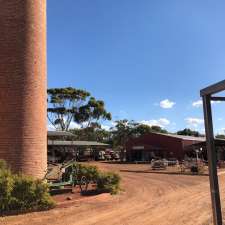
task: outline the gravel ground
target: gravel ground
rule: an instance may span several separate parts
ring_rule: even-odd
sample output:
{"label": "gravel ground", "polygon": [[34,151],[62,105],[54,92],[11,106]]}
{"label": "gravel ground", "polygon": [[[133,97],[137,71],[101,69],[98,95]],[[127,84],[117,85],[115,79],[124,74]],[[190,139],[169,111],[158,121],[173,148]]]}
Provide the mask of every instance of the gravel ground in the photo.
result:
{"label": "gravel ground", "polygon": [[[118,195],[112,196],[105,194],[78,199],[72,203],[64,207],[59,207],[46,212],[39,212],[16,216],[0,218],[0,224],[7,225],[98,225],[207,225],[211,224],[211,209],[208,176],[202,176],[178,175],[163,173],[154,173],[149,169],[149,165],[136,165],[97,163],[96,164],[103,169],[108,170],[118,171],[122,177],[122,187],[124,191]],[[220,179],[222,206],[225,199],[225,174],[221,172]]]}

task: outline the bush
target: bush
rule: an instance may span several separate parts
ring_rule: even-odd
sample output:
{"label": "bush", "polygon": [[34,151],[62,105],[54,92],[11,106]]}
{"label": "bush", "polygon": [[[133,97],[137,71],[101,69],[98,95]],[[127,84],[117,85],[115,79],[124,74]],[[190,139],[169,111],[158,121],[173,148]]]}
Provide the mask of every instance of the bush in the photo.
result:
{"label": "bush", "polygon": [[13,209],[28,210],[34,209],[37,210],[43,210],[51,208],[54,206],[54,202],[52,201],[50,196],[49,193],[48,185],[40,180],[35,180],[30,177],[22,175],[18,175],[14,176],[14,187],[11,193],[11,196],[13,200],[13,204],[12,205]]}
{"label": "bush", "polygon": [[96,166],[86,165],[80,164],[75,165],[78,166],[78,170],[79,176],[84,176],[86,177],[88,181],[92,182],[96,182],[98,178],[99,172],[98,168]]}
{"label": "bush", "polygon": [[121,179],[119,175],[115,173],[111,172],[102,172],[98,174],[100,175],[99,176],[97,182],[97,189],[101,191],[105,191],[110,193],[113,194],[117,194],[119,192],[120,188],[120,183]]}
{"label": "bush", "polygon": [[117,194],[120,189],[120,183],[121,179],[119,175],[115,173],[111,172],[101,172],[96,166],[80,164],[75,164],[76,167],[77,165],[78,171],[78,176],[85,176],[89,182],[93,182],[97,184],[97,190],[101,192],[108,192],[112,194]]}
{"label": "bush", "polygon": [[13,177],[10,171],[6,169],[0,169],[0,213],[2,213],[4,211],[8,211],[10,208],[12,202],[11,193],[14,187],[14,182]]}
{"label": "bush", "polygon": [[3,214],[12,210],[22,211],[31,210],[44,210],[52,208],[55,205],[49,194],[49,190],[47,184],[40,180],[36,180],[30,177],[23,175],[15,175],[11,173],[9,169],[5,166],[0,168],[0,213]]}
{"label": "bush", "polygon": [[5,161],[0,159],[0,170],[6,170],[7,169],[7,165]]}

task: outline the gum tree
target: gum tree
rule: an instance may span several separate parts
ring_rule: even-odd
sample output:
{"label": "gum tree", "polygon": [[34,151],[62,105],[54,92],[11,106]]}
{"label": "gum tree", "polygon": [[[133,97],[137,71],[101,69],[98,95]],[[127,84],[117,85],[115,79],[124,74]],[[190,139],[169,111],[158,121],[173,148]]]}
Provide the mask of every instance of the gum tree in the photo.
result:
{"label": "gum tree", "polygon": [[74,88],[70,87],[65,88],[56,88],[48,89],[48,120],[57,130],[68,131],[72,122],[74,122],[82,128],[93,126],[98,124],[102,120],[111,120],[111,114],[106,111],[105,106],[103,101],[97,100],[93,97],[91,97],[90,93],[84,90]]}

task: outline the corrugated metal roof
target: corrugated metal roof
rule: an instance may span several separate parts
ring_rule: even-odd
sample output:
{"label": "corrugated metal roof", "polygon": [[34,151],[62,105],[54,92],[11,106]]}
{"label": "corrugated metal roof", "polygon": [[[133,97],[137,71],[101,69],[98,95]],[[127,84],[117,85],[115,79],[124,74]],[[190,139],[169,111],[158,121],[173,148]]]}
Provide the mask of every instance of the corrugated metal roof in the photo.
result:
{"label": "corrugated metal roof", "polygon": [[62,136],[73,136],[75,135],[71,133],[66,131],[48,131],[47,134],[49,136],[57,136],[55,137]]}
{"label": "corrugated metal roof", "polygon": [[101,142],[87,141],[69,141],[53,140],[48,140],[48,145],[51,146],[108,146],[108,144],[100,143]]}
{"label": "corrugated metal roof", "polygon": [[[206,137],[201,137],[187,136],[183,135],[171,134],[157,133],[158,134],[166,136],[168,136],[184,140],[188,140],[195,141],[204,142],[206,141]],[[215,140],[221,142],[225,142],[225,139],[217,138],[215,138]]]}
{"label": "corrugated metal roof", "polygon": [[165,134],[159,133],[162,135],[168,136],[184,140],[198,141],[202,142],[207,140],[206,139],[205,137],[201,137],[187,136],[183,135],[171,134]]}
{"label": "corrugated metal roof", "polygon": [[[221,139],[215,138],[215,145],[218,146],[225,146],[225,139]],[[200,143],[192,144],[195,146],[202,145],[206,145],[206,140]]]}

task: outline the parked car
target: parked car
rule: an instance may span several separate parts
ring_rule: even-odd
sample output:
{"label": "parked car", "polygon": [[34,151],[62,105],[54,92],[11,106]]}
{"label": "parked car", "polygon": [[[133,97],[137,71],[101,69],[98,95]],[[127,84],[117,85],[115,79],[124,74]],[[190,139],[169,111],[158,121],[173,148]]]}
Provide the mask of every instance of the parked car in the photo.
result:
{"label": "parked car", "polygon": [[113,161],[114,160],[119,160],[120,158],[119,154],[115,152],[114,152],[110,154]]}
{"label": "parked car", "polygon": [[162,169],[162,170],[166,169],[168,165],[167,160],[163,159],[159,159],[161,160],[152,160],[151,163],[151,168],[154,170],[158,170]]}
{"label": "parked car", "polygon": [[179,165],[179,161],[175,158],[168,158],[167,163],[168,161],[168,166],[174,166]]}
{"label": "parked car", "polygon": [[111,160],[112,158],[110,154],[105,154],[104,156],[105,160]]}
{"label": "parked car", "polygon": [[105,151],[99,151],[98,154],[97,160],[105,160]]}

